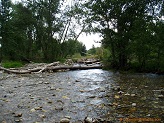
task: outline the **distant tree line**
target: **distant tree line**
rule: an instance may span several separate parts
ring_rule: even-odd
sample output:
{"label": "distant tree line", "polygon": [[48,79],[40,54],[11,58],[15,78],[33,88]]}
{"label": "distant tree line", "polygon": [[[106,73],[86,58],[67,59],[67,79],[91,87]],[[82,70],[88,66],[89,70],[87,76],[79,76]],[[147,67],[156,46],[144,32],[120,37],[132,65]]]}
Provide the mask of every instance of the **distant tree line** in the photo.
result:
{"label": "distant tree line", "polygon": [[64,31],[66,27],[67,20],[72,15],[68,15],[68,11],[61,11],[61,7],[64,1],[58,0],[27,0],[24,2],[19,2],[15,4],[12,3],[11,0],[0,0],[0,38],[1,36],[0,42],[1,46],[0,51],[1,55],[0,56],[1,60],[24,60],[41,61],[50,62],[59,60],[68,56],[66,55],[72,55],[77,52],[83,54],[83,52],[86,52],[86,48],[84,44],[66,36],[67,36]]}

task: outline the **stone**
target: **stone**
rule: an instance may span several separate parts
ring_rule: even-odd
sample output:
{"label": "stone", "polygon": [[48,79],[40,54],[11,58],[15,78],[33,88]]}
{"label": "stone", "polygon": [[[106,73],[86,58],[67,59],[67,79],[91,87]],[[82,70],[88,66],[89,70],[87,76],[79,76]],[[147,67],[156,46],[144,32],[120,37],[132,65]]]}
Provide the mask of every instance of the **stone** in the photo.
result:
{"label": "stone", "polygon": [[69,116],[65,116],[65,118],[70,119],[72,118]]}
{"label": "stone", "polygon": [[158,98],[164,98],[164,96],[162,95],[158,95]]}
{"label": "stone", "polygon": [[38,110],[42,110],[42,109],[41,105],[40,107],[36,107],[33,109]]}
{"label": "stone", "polygon": [[136,105],[136,103],[132,103],[132,106],[135,107]]}
{"label": "stone", "polygon": [[120,91],[122,89],[118,86],[116,87],[114,87],[113,90],[116,91]]}
{"label": "stone", "polygon": [[46,118],[46,116],[42,114],[39,114],[39,117],[42,118]]}
{"label": "stone", "polygon": [[88,97],[90,98],[95,98],[97,96],[93,95],[91,96]]}
{"label": "stone", "polygon": [[51,104],[52,102],[50,99],[47,103]]}
{"label": "stone", "polygon": [[122,95],[124,92],[123,91],[119,91],[118,94]]}
{"label": "stone", "polygon": [[85,123],[93,123],[93,119],[89,117],[87,117],[84,119]]}
{"label": "stone", "polygon": [[115,95],[114,97],[115,99],[119,99],[121,97],[119,95]]}
{"label": "stone", "polygon": [[2,121],[2,123],[8,123],[6,121]]}
{"label": "stone", "polygon": [[149,117],[152,115],[149,114],[145,116]]}
{"label": "stone", "polygon": [[36,111],[36,110],[34,108],[29,111],[34,112]]}
{"label": "stone", "polygon": [[132,97],[136,96],[136,94],[131,94]]}
{"label": "stone", "polygon": [[44,82],[44,84],[50,84],[50,82]]}
{"label": "stone", "polygon": [[126,96],[127,96],[131,95],[128,93],[123,94]]}
{"label": "stone", "polygon": [[64,118],[60,120],[60,123],[70,123],[70,119],[66,118]]}
{"label": "stone", "polygon": [[80,80],[75,80],[75,82],[80,82]]}
{"label": "stone", "polygon": [[13,116],[16,117],[22,117],[22,113],[17,113]]}

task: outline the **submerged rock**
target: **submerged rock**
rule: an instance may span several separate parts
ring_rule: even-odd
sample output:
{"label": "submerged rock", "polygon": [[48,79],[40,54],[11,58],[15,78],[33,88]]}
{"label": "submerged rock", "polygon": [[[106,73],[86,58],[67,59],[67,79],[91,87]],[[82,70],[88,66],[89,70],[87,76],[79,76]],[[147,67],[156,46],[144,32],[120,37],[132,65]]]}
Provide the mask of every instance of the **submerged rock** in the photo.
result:
{"label": "submerged rock", "polygon": [[60,120],[60,123],[70,123],[70,119],[66,118],[64,118]]}

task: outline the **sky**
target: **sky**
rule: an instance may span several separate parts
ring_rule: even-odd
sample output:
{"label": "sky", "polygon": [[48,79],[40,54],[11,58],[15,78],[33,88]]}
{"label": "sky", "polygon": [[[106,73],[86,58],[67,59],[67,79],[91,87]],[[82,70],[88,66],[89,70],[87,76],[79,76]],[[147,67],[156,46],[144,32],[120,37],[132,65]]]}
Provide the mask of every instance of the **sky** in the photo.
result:
{"label": "sky", "polygon": [[101,45],[101,43],[95,43],[95,40],[97,42],[101,40],[101,36],[100,38],[98,34],[87,35],[87,37],[85,33],[83,33],[79,36],[78,41],[79,41],[83,43],[84,44],[85,44],[87,50],[91,48],[92,48],[93,44],[95,47],[100,47]]}
{"label": "sky", "polygon": [[[91,47],[92,49],[93,44],[95,47],[99,47],[102,45],[99,43],[95,43],[96,40],[96,42],[101,40],[103,38],[99,37],[99,35],[98,34],[94,34],[88,35],[90,34],[86,35],[87,34],[83,33],[79,36],[78,41],[79,41],[83,43],[86,47],[86,48],[88,51]],[[22,0],[11,0],[13,2],[20,1]],[[71,0],[67,0],[67,3],[70,4],[71,2]]]}

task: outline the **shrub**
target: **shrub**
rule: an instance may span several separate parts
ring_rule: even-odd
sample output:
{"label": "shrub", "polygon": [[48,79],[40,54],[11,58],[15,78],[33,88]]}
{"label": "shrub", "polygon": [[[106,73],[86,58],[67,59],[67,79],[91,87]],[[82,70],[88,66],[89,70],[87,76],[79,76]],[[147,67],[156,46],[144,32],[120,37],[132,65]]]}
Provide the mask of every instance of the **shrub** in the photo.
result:
{"label": "shrub", "polygon": [[3,63],[2,61],[2,66],[6,68],[16,68],[24,66],[23,65],[23,63],[19,61],[4,61]]}

